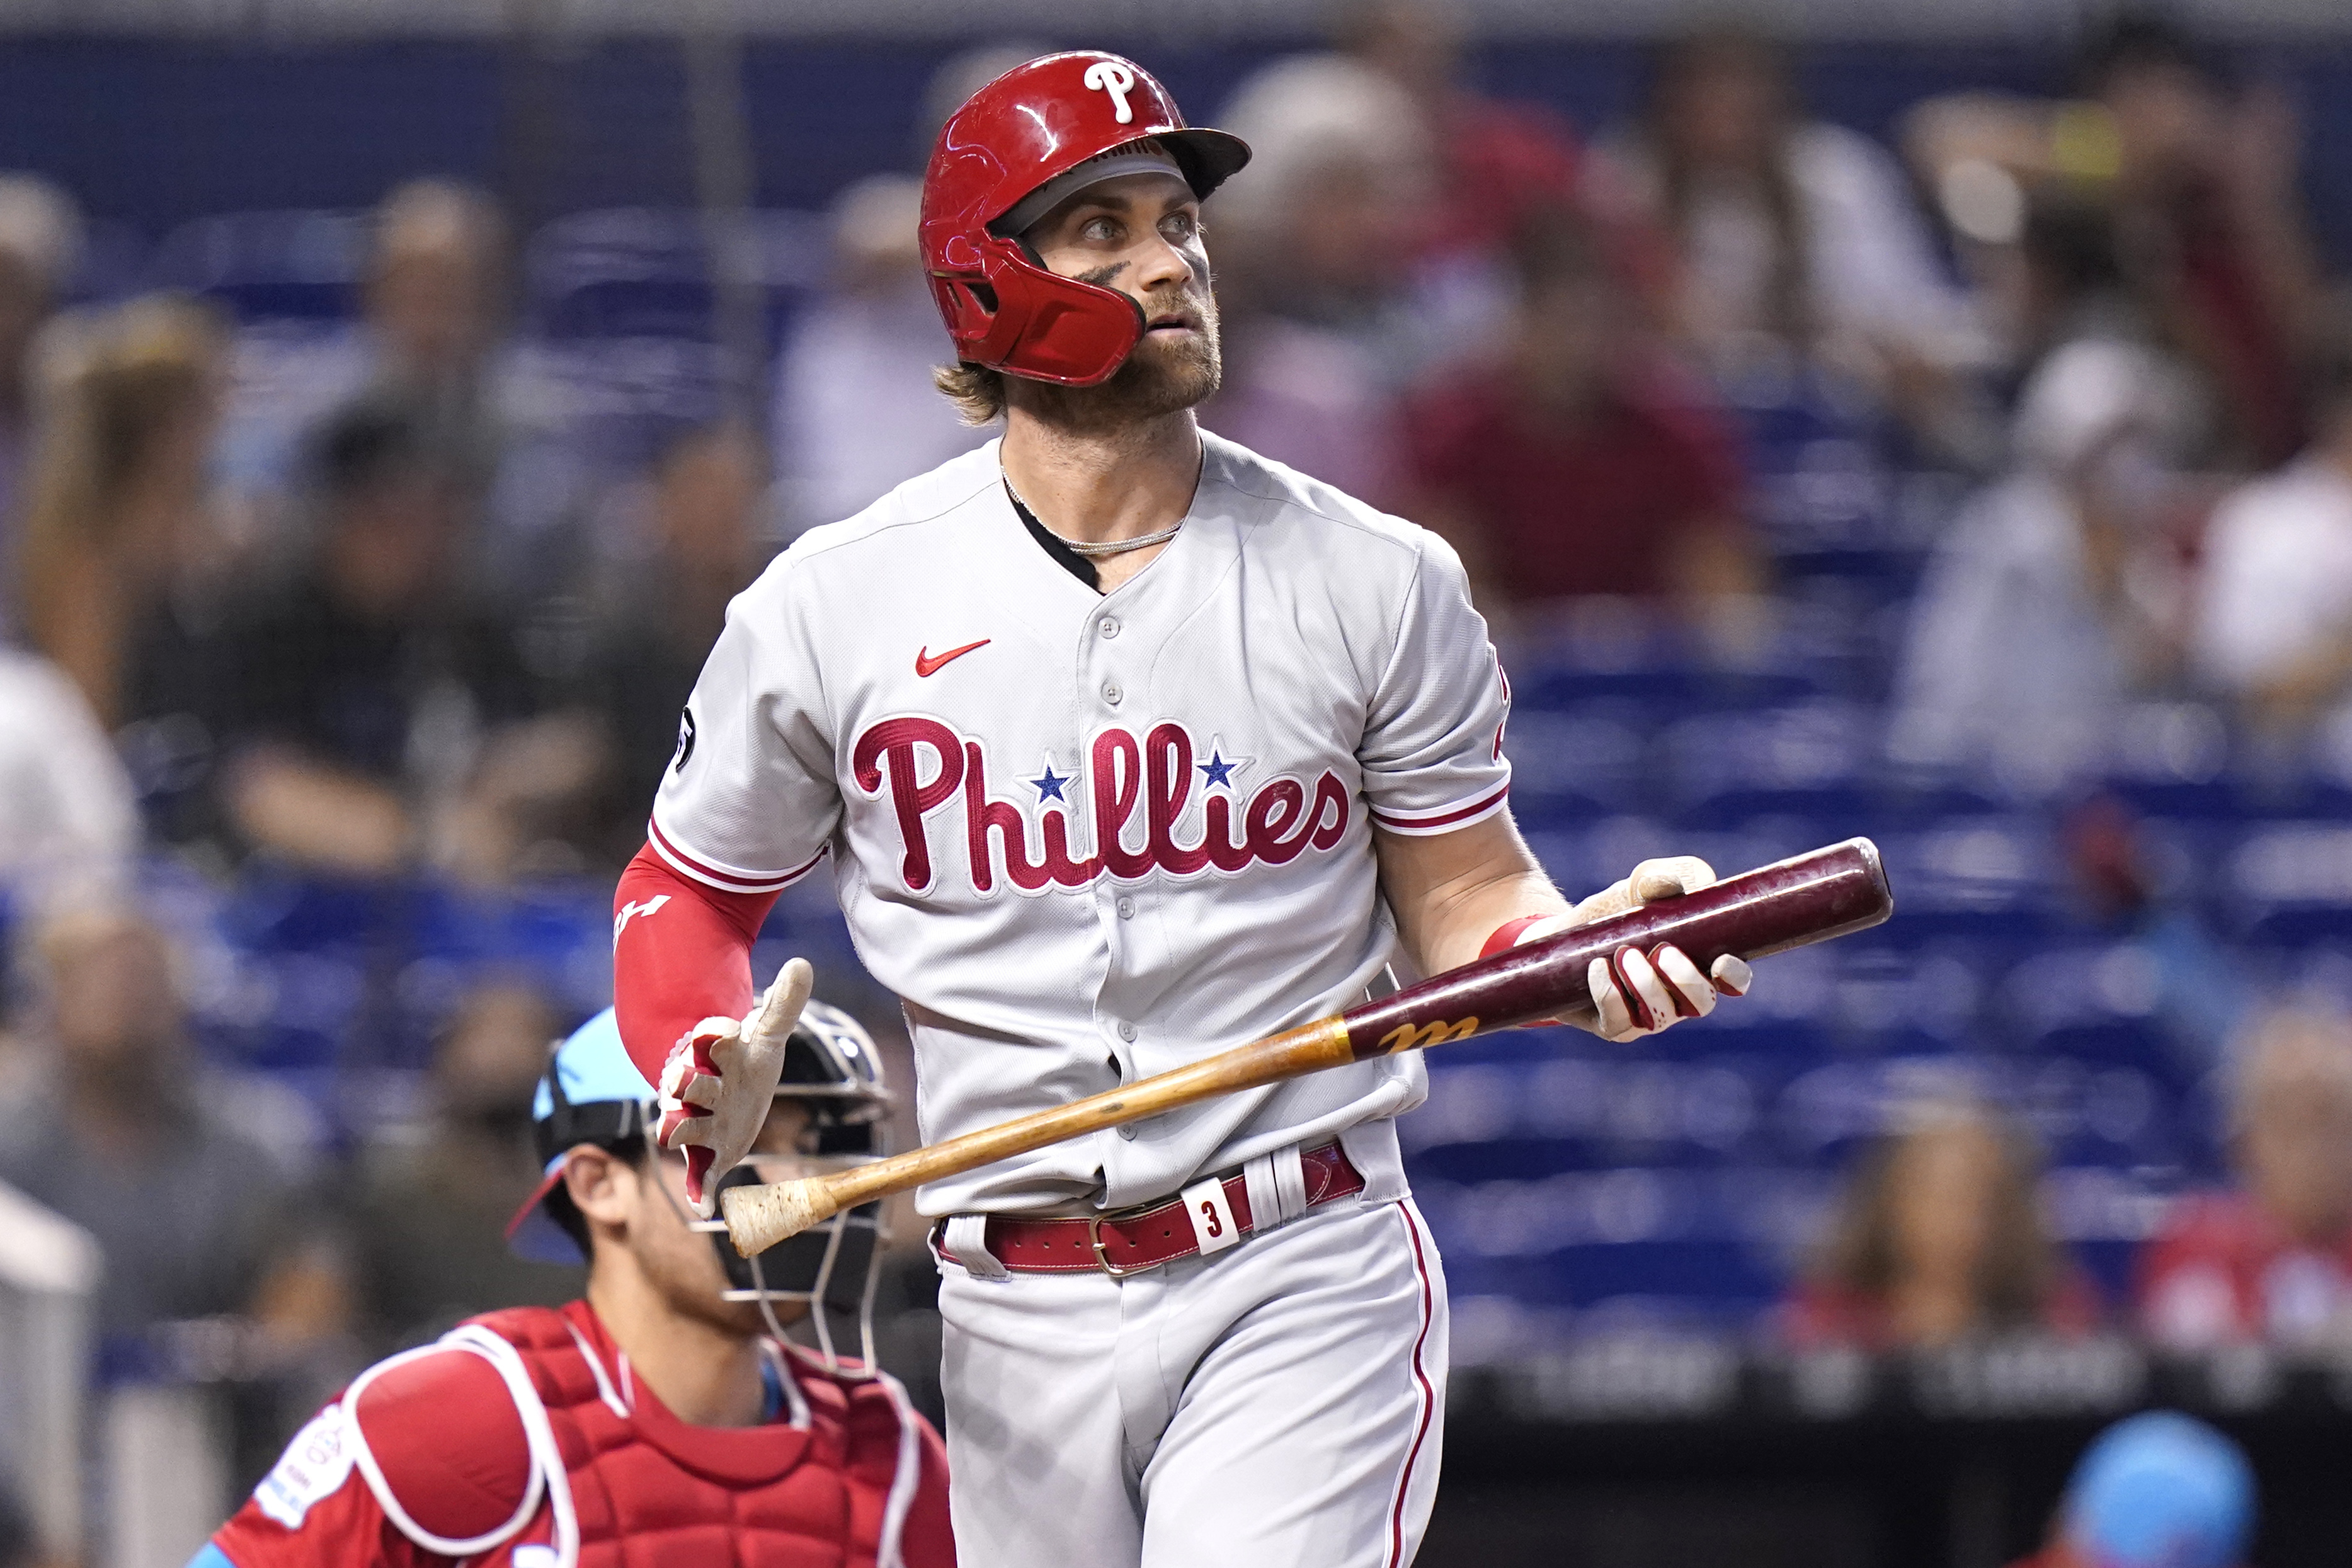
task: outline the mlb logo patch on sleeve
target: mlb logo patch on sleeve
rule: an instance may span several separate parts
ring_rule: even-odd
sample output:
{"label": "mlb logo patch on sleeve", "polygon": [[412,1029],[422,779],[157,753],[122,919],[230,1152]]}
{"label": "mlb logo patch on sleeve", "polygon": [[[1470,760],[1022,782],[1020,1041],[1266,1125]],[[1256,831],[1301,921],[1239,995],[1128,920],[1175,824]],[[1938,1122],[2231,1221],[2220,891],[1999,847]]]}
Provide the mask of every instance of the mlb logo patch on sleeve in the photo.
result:
{"label": "mlb logo patch on sleeve", "polygon": [[341,1488],[354,1466],[355,1452],[347,1440],[341,1406],[330,1405],[295,1436],[278,1464],[257,1486],[254,1498],[264,1513],[290,1531],[300,1529],[310,1509]]}

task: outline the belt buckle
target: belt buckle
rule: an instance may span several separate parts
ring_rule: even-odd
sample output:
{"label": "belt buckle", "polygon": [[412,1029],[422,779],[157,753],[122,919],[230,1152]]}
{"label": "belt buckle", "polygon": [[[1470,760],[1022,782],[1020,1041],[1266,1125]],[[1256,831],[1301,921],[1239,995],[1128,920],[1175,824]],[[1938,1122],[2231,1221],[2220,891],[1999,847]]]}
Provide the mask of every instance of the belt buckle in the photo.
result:
{"label": "belt buckle", "polygon": [[1116,1280],[1135,1276],[1161,1266],[1160,1261],[1129,1268],[1121,1268],[1113,1264],[1108,1258],[1101,1236],[1101,1226],[1108,1220],[1123,1220],[1149,1211],[1152,1204],[1129,1209],[1088,1216],[1086,1220],[1089,1241],[1097,1265],[1105,1275]]}

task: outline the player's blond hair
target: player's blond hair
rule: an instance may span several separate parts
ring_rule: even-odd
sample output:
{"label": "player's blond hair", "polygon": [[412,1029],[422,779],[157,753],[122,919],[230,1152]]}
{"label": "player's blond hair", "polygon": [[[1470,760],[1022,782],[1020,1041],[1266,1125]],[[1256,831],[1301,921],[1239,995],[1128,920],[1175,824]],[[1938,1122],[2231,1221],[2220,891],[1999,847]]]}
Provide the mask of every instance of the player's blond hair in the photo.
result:
{"label": "player's blond hair", "polygon": [[1003,417],[1007,402],[1003,372],[969,361],[960,361],[954,364],[937,367],[932,374],[936,388],[956,405],[963,422],[970,426],[986,426]]}

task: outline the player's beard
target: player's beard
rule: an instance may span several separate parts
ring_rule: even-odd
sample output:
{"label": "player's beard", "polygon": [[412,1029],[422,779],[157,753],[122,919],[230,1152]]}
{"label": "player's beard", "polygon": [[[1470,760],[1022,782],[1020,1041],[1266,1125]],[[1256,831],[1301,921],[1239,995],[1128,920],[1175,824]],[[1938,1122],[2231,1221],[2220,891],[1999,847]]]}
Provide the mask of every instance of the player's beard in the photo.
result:
{"label": "player's beard", "polygon": [[1221,386],[1222,364],[1218,313],[1213,295],[1206,287],[1194,291],[1180,288],[1165,289],[1141,301],[1146,319],[1181,311],[1195,319],[1197,330],[1168,341],[1147,331],[1114,374],[1097,386],[1080,388],[1017,380],[1014,396],[1046,423],[1081,434],[1107,434],[1181,413],[1212,397]]}

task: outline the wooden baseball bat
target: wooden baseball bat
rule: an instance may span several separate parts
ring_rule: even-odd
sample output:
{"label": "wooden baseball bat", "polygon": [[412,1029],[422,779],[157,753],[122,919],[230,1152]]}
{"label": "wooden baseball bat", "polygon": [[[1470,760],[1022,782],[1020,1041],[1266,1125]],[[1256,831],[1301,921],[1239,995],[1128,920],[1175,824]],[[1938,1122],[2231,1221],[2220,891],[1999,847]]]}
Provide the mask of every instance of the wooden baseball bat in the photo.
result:
{"label": "wooden baseball bat", "polygon": [[737,1250],[748,1258],[845,1209],[1076,1136],[1164,1113],[1208,1099],[1401,1051],[1420,1049],[1591,1008],[1589,963],[1633,946],[1649,953],[1665,943],[1678,946],[1704,973],[1724,954],[1751,960],[1876,925],[1890,916],[1894,905],[1878,851],[1869,839],[1857,838],[1731,877],[1693,893],[1641,906],[1458,967],[1381,999],[1087,1098],[826,1176],[722,1191],[722,1214]]}

